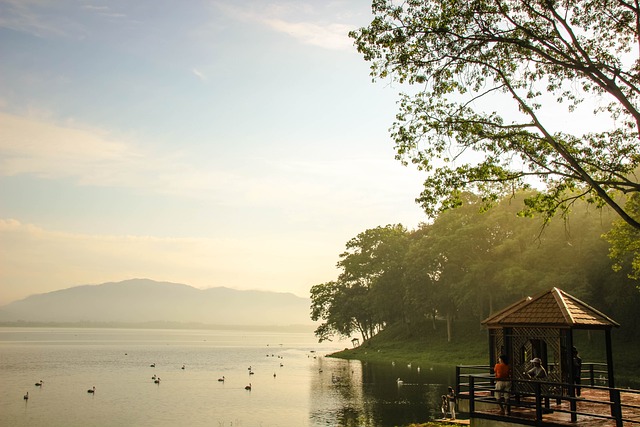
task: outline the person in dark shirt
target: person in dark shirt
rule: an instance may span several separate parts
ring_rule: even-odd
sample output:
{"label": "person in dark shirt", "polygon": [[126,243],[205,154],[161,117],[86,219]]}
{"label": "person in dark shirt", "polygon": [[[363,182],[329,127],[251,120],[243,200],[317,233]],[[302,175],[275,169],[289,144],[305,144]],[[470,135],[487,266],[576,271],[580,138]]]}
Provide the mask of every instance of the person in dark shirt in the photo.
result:
{"label": "person in dark shirt", "polygon": [[572,357],[573,368],[572,372],[573,376],[573,383],[576,385],[575,390],[576,396],[581,396],[581,390],[580,386],[581,380],[581,372],[582,360],[578,353],[577,347],[576,349],[575,345],[572,349],[573,356]]}
{"label": "person in dark shirt", "polygon": [[451,415],[451,419],[455,420],[456,418],[455,408],[456,406],[456,396],[455,392],[451,386],[449,386],[448,389],[447,398],[449,405],[449,410]]}

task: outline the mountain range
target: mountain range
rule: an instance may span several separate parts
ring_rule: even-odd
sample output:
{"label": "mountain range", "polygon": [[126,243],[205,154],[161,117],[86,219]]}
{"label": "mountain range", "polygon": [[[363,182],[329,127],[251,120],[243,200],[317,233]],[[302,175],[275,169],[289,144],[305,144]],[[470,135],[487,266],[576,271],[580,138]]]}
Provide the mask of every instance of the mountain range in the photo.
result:
{"label": "mountain range", "polygon": [[129,323],[162,322],[198,323],[213,325],[277,326],[310,325],[310,300],[287,293],[260,291],[244,291],[221,287],[201,289],[178,283],[159,282],[148,279],[132,279],[119,282],[112,282],[95,285],[83,285],[41,294],[36,294],[0,307],[0,322],[108,322]]}

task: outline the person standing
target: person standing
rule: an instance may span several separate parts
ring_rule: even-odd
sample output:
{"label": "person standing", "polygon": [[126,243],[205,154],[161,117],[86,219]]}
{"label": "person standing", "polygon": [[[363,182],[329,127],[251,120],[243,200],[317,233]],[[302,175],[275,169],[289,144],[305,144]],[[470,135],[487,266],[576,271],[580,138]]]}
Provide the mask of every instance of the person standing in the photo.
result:
{"label": "person standing", "polygon": [[498,362],[494,367],[494,372],[496,381],[495,388],[496,394],[500,408],[500,413],[504,416],[507,405],[511,388],[511,371],[508,363],[508,359],[507,355],[501,355],[498,360]]}
{"label": "person standing", "polygon": [[582,360],[578,353],[577,347],[576,349],[575,345],[572,349],[572,361],[573,366],[572,368],[573,382],[576,386],[575,389],[575,393],[578,398],[581,394],[581,390],[580,386],[581,380],[581,372]]}
{"label": "person standing", "polygon": [[454,420],[456,419],[455,406],[456,408],[456,396],[455,392],[451,386],[449,386],[448,389],[447,398],[449,406],[449,410],[451,415],[451,419]]}

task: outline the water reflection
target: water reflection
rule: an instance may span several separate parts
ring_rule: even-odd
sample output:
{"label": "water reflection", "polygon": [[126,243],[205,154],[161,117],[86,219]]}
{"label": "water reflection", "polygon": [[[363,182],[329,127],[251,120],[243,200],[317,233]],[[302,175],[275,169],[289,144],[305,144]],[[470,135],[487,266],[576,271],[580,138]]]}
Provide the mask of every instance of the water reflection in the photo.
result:
{"label": "water reflection", "polygon": [[[312,400],[310,407],[310,425],[324,425],[376,427],[394,426],[415,423],[423,423],[440,417],[440,396],[446,393],[447,386],[455,384],[455,368],[434,365],[429,367],[399,366],[389,363],[376,363],[324,358],[319,361],[319,372],[310,383]],[[397,384],[398,378],[402,379],[402,385]]]}

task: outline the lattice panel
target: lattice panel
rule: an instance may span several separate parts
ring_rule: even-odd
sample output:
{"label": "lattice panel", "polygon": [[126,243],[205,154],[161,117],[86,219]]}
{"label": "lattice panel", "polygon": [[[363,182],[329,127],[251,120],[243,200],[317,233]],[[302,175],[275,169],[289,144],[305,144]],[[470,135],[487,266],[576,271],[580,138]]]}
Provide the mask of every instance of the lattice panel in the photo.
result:
{"label": "lattice panel", "polygon": [[494,344],[493,342],[494,347],[495,361],[494,363],[497,363],[497,359],[501,354],[506,353],[506,350],[504,342],[504,338],[502,330],[498,331],[497,330],[495,334],[494,335]]}
{"label": "lattice panel", "polygon": [[[535,357],[540,357],[547,371],[548,375],[545,381],[562,383],[561,342],[560,330],[556,329],[533,327],[526,328],[514,328],[512,331],[511,341],[512,347],[512,357],[511,366],[514,379],[527,379],[528,377],[523,373],[532,367],[530,360]],[[524,383],[520,387],[527,388]]]}

